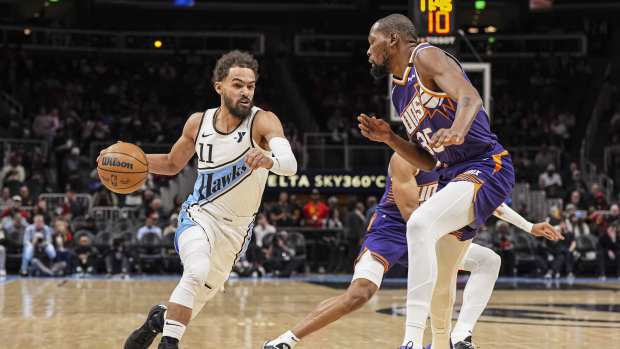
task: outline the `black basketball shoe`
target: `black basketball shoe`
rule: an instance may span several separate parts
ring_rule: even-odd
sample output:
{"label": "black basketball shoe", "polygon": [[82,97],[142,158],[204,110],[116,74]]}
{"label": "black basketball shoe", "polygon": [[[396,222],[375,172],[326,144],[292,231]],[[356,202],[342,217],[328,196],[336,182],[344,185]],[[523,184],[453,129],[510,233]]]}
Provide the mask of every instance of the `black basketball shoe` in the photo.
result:
{"label": "black basketball shoe", "polygon": [[268,345],[269,341],[267,341],[263,344],[262,349],[291,349],[291,346],[285,343],[280,343],[273,345]]}
{"label": "black basketball shoe", "polygon": [[146,320],[143,325],[131,333],[124,345],[124,349],[147,349],[154,340],[157,335],[163,331],[164,319],[164,314],[167,309],[166,305],[154,305],[149,312]]}
{"label": "black basketball shoe", "polygon": [[158,347],[158,349],[177,349],[179,348],[178,344],[178,340],[174,339],[170,340],[169,337],[164,337],[160,343]]}
{"label": "black basketball shoe", "polygon": [[475,349],[475,347],[473,343],[472,342],[472,338],[473,337],[469,336],[467,337],[461,341],[455,344],[454,345],[454,349]]}

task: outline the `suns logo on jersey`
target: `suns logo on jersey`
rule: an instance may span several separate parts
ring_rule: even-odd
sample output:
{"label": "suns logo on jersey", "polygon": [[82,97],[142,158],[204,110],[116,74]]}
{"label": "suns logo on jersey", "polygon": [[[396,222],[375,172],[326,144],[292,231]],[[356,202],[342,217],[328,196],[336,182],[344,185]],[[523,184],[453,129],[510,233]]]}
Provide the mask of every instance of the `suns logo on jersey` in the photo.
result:
{"label": "suns logo on jersey", "polygon": [[424,115],[424,107],[418,94],[416,93],[411,101],[401,114],[401,118],[407,130],[408,134],[412,134],[419,126],[423,119]]}

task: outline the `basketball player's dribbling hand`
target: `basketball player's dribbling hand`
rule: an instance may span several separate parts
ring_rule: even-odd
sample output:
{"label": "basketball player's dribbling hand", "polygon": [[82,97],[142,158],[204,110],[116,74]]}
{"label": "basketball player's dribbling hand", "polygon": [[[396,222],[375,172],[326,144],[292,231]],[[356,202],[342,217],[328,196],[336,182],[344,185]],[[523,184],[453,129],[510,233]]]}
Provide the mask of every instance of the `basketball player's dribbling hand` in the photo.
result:
{"label": "basketball player's dribbling hand", "polygon": [[450,128],[451,129],[440,129],[436,131],[433,135],[431,139],[430,146],[433,148],[438,148],[442,146],[457,145],[463,144],[464,140],[464,136],[459,132]]}
{"label": "basketball player's dribbling hand", "polygon": [[370,117],[363,113],[358,116],[359,125],[358,126],[363,136],[373,141],[387,143],[392,135],[392,130],[389,124],[383,120],[375,117]]}
{"label": "basketball player's dribbling hand", "polygon": [[537,223],[533,225],[532,230],[530,233],[531,235],[539,237],[543,237],[549,240],[553,241],[564,240],[564,238],[562,234],[551,226],[548,222],[542,222],[541,223]]}
{"label": "basketball player's dribbling hand", "polygon": [[247,165],[253,170],[257,169],[263,167],[261,168],[271,169],[273,165],[273,160],[267,156],[257,149],[255,148],[249,150],[247,154],[245,155],[244,159]]}

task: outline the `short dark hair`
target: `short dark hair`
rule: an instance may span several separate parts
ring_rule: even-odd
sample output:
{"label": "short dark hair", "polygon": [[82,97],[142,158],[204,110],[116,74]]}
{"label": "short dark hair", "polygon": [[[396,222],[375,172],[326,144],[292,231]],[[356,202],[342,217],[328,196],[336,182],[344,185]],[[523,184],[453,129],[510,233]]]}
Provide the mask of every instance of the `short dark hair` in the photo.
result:
{"label": "short dark hair", "polygon": [[212,78],[213,82],[219,82],[225,79],[229,72],[230,68],[234,67],[249,68],[253,71],[257,80],[258,80],[258,62],[250,53],[234,50],[222,55],[217,61],[214,69]]}
{"label": "short dark hair", "polygon": [[408,41],[418,41],[418,36],[417,31],[412,21],[407,16],[400,14],[391,14],[378,20],[377,23],[378,23],[377,30],[383,33],[388,34],[395,32],[402,34],[404,39]]}

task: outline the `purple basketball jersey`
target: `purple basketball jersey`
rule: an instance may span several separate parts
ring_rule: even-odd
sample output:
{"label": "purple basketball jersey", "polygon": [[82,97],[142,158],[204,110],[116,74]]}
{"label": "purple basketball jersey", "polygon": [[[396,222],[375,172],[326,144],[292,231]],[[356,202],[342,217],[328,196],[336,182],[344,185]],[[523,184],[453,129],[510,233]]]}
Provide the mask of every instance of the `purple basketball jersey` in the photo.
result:
{"label": "purple basketball jersey", "polygon": [[[469,160],[480,159],[499,153],[505,149],[498,143],[497,137],[490,129],[490,122],[486,111],[483,106],[476,116],[470,130],[466,136],[463,144],[444,147],[431,148],[429,144],[433,134],[439,129],[451,127],[454,121],[458,102],[442,92],[437,92],[427,89],[419,79],[414,64],[411,69],[406,69],[407,79],[404,85],[395,84],[392,90],[392,101],[401,118],[410,138],[416,141],[439,160],[444,166],[448,166]],[[421,43],[414,50],[414,57],[425,49],[439,49],[427,43]],[[459,62],[451,54],[445,53],[451,58],[460,66]],[[463,70],[463,75],[468,78]]]}

